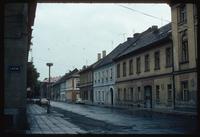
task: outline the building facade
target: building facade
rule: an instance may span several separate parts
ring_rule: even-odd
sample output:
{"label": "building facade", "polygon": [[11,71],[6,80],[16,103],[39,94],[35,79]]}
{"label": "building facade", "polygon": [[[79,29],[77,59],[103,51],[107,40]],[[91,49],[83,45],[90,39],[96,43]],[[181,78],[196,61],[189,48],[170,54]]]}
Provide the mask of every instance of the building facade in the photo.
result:
{"label": "building facade", "polygon": [[196,110],[197,106],[197,8],[195,4],[190,3],[174,4],[173,3],[169,6],[171,6],[172,24],[172,36],[173,42],[174,64],[175,86],[176,95],[175,106],[178,110],[178,108],[183,109]]}
{"label": "building facade", "polygon": [[101,104],[110,106],[114,106],[115,104],[116,90],[115,85],[116,77],[116,68],[113,59],[130,46],[136,39],[131,37],[126,39],[128,40],[124,42],[125,43],[120,44],[106,56],[105,51],[102,52],[103,56],[103,57],[99,63],[93,68],[93,81],[94,99],[94,103],[97,104]]}
{"label": "building facade", "polygon": [[65,93],[66,97],[66,101],[69,102],[75,103],[76,99],[79,98],[80,98],[80,89],[78,87],[80,81],[79,78],[78,69],[77,71],[73,71],[75,72],[67,79],[66,84],[67,82],[66,87],[66,95]]}
{"label": "building facade", "polygon": [[57,77],[50,77],[50,85],[49,82],[49,78],[45,78],[41,83],[40,88],[40,92],[41,98],[50,98],[50,96],[52,100],[54,97],[54,95],[52,89],[53,84],[58,81],[61,77],[59,76]]}
{"label": "building facade", "polygon": [[2,111],[4,115],[4,120],[2,121],[5,125],[5,132],[13,131],[20,132],[26,129],[26,110],[27,82],[27,72],[28,52],[30,48],[31,43],[32,27],[34,23],[35,12],[36,8],[36,2],[28,2],[26,3],[2,3],[4,8],[3,7],[4,12],[2,13],[4,24],[4,33],[2,37],[4,39],[3,58],[3,66],[4,64],[3,70],[4,74],[2,78],[4,81],[4,89],[1,91],[4,93],[2,97]]}
{"label": "building facade", "polygon": [[168,24],[158,29],[157,26],[153,26],[148,29],[144,32],[140,34],[138,34],[138,38],[136,42],[132,44],[129,48],[114,59],[116,64],[116,88],[117,92],[116,101],[116,105],[120,106],[131,107],[154,108],[162,108],[173,109],[173,92],[172,59],[172,51],[171,28],[171,24]]}
{"label": "building facade", "polygon": [[93,76],[94,80],[93,82],[94,98],[94,102],[95,104],[112,105],[114,104],[114,100],[115,96],[114,91],[115,91],[114,87],[115,81],[114,77],[115,73],[115,69],[114,64],[109,64],[103,67],[94,69]]}
{"label": "building facade", "polygon": [[79,83],[79,78],[78,69],[74,69],[74,70],[67,73],[63,76],[57,81],[53,84],[52,83],[52,87],[53,99],[59,101],[75,102],[76,100],[79,96],[79,88],[77,87]]}
{"label": "building facade", "polygon": [[52,89],[54,96],[53,100],[58,101],[66,101],[66,95],[65,97],[66,87],[66,83],[67,85],[66,81],[67,73],[63,76],[53,84],[52,85]]}
{"label": "building facade", "polygon": [[93,72],[92,70],[93,64],[87,67],[83,67],[83,68],[80,72],[79,70],[80,80],[80,85],[78,86],[80,89],[80,97],[84,102],[85,104],[89,104],[93,103]]}

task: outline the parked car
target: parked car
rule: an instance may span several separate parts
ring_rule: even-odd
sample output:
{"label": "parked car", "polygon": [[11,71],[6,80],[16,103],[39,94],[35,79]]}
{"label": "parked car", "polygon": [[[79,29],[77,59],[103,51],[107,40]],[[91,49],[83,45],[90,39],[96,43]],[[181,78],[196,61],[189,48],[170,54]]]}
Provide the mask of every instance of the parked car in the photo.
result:
{"label": "parked car", "polygon": [[40,101],[40,105],[48,105],[49,104],[49,100],[46,98],[41,98]]}
{"label": "parked car", "polygon": [[81,98],[77,98],[75,103],[78,104],[84,104],[84,102]]}
{"label": "parked car", "polygon": [[31,102],[35,104],[39,104],[40,100],[39,98],[35,98],[31,99],[32,101]]}

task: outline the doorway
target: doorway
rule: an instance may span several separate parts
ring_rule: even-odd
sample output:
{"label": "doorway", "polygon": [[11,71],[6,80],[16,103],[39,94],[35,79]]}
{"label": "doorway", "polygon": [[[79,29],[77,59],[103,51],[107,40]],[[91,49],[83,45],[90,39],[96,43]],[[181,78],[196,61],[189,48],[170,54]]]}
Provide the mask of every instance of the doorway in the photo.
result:
{"label": "doorway", "polygon": [[111,87],[110,89],[111,101],[111,105],[113,105],[113,89]]}
{"label": "doorway", "polygon": [[147,108],[152,108],[152,87],[150,86],[145,86],[144,89],[144,107]]}

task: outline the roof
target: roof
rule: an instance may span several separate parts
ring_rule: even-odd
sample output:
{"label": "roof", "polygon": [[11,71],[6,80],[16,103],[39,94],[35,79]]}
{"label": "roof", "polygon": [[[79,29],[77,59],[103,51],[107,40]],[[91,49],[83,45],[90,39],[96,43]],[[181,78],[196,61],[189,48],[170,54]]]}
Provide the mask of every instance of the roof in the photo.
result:
{"label": "roof", "polygon": [[[55,82],[61,78],[61,76],[56,76],[58,77],[50,77],[50,82],[54,83]],[[48,82],[49,80],[49,78],[45,78],[42,82]]]}
{"label": "roof", "polygon": [[145,31],[139,35],[139,39],[134,43],[130,46],[123,52],[113,59],[115,60],[119,59],[138,50],[148,46],[148,47],[153,46],[156,42],[160,42],[166,40],[166,39],[170,41],[169,36],[171,33],[171,23],[169,23],[164,26],[158,29],[152,28],[150,28]]}
{"label": "roof", "polygon": [[57,81],[52,85],[55,85],[61,83],[74,76],[78,76],[78,70],[76,67],[74,70],[69,72],[70,73],[67,73],[63,76]]}
{"label": "roof", "polygon": [[102,62],[102,59],[99,60],[94,63],[90,65],[85,68],[81,69],[79,72],[80,73],[78,74],[83,73],[90,70],[91,69],[92,69],[97,65]]}
{"label": "roof", "polygon": [[126,40],[128,41],[124,41],[126,42],[120,44],[106,56],[103,58],[102,57],[102,61],[95,66],[94,69],[96,69],[104,66],[108,64],[113,62],[113,59],[117,56],[122,52],[125,50],[133,43],[137,40],[137,37],[131,37]]}

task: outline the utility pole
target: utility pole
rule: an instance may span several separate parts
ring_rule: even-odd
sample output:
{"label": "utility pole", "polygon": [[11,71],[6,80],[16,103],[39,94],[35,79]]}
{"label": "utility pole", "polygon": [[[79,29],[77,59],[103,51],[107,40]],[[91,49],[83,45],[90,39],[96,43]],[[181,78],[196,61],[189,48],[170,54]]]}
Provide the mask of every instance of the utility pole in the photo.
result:
{"label": "utility pole", "polygon": [[53,63],[46,63],[46,64],[49,68],[49,75],[48,88],[48,99],[49,101],[47,107],[47,113],[50,113],[50,101],[51,97],[50,88],[50,69],[52,65],[53,67]]}

